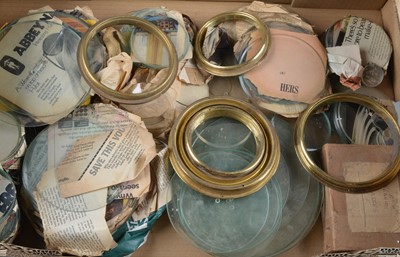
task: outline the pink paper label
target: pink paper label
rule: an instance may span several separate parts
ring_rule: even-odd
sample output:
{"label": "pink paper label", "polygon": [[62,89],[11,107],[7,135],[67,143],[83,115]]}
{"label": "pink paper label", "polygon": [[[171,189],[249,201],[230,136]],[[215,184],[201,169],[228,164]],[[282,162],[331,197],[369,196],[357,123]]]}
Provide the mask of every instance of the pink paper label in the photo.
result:
{"label": "pink paper label", "polygon": [[[259,66],[246,73],[245,77],[251,81],[257,88],[259,94],[298,102],[311,103],[318,99],[325,86],[326,70],[326,52],[316,36],[299,33],[280,30],[271,30],[271,45],[266,57]],[[253,56],[250,49],[248,56]],[[259,49],[255,45],[252,49]]]}

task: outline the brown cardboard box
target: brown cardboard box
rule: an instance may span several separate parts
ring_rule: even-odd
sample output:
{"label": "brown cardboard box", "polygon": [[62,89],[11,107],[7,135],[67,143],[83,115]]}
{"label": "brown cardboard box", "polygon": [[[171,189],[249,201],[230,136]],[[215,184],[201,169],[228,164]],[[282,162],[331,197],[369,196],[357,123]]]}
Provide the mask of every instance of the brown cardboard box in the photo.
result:
{"label": "brown cardboard box", "polygon": [[334,0],[336,1],[328,0],[292,0],[292,7],[313,8],[317,8],[340,9],[353,9],[376,10],[382,8],[386,2],[386,0],[365,0],[361,2],[357,0]]}
{"label": "brown cardboard box", "polygon": [[[1,0],[0,5],[0,23],[11,21],[26,14],[28,10],[48,5],[56,9],[68,9],[77,6],[89,6],[93,11],[96,17],[100,19],[125,13],[142,8],[164,6],[168,8],[177,10],[190,16],[195,23],[200,26],[213,16],[222,12],[235,10],[240,7],[248,5],[250,1],[194,1],[188,1],[110,0],[97,0],[75,1],[54,0],[50,1],[42,0],[21,1],[9,0]],[[377,1],[380,3],[364,9],[365,0],[352,0],[358,4],[351,5],[351,10],[339,9],[327,9],[334,6],[328,4],[335,1],[323,1],[323,5],[319,5],[319,1],[304,0],[313,3],[304,8],[291,8],[302,17],[315,26],[315,32],[321,33],[336,21],[350,14],[363,17],[383,26],[393,40],[394,56],[391,66],[391,73],[385,79],[383,83],[379,88],[392,99],[400,100],[400,31],[399,16],[400,0]],[[169,223],[168,218],[165,213],[156,224],[149,236],[147,243],[131,256],[141,257],[203,257],[210,256],[201,252],[179,237]],[[291,250],[280,256],[312,256],[322,252],[322,227],[320,219],[307,237]],[[37,245],[37,238],[33,238],[35,234],[22,232],[19,237],[18,242],[31,246]],[[285,5],[290,9],[290,5]]]}
{"label": "brown cardboard box", "polygon": [[[325,187],[325,202],[323,216],[324,252],[353,251],[381,247],[399,247],[400,231],[400,176],[396,176],[398,177],[387,186],[374,192],[359,194],[349,194],[341,192]],[[360,181],[374,178],[390,164],[393,150],[392,146],[376,145],[325,144],[322,151],[325,170],[330,174],[342,180],[355,181],[360,177]]]}

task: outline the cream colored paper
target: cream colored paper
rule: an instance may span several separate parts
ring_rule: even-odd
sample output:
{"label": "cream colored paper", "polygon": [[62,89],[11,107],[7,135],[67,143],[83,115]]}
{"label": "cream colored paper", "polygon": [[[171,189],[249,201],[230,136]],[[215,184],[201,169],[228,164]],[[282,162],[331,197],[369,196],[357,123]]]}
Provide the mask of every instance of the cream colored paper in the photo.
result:
{"label": "cream colored paper", "polygon": [[136,123],[143,127],[145,127],[140,117],[107,104],[94,104],[87,106],[81,107],[73,113],[65,118],[59,121],[56,126],[50,126],[48,130],[48,142],[52,142],[48,144],[48,166],[49,168],[58,166],[64,158],[66,154],[75,142],[77,140],[84,137],[109,132],[116,128],[125,127],[131,125],[132,123]]}
{"label": "cream colored paper", "polygon": [[[370,193],[358,194],[346,194],[346,200],[348,220],[348,224],[352,232],[372,232],[395,233],[400,233],[400,181],[399,176],[387,186],[379,190]],[[369,163],[349,162],[343,164],[344,168],[344,175],[346,180],[358,182],[365,181],[373,178],[380,174],[388,165],[388,163]]]}
{"label": "cream colored paper", "polygon": [[206,83],[206,78],[202,72],[198,69],[196,65],[193,61],[193,59],[189,59],[191,60],[186,61],[178,75],[178,79],[183,82],[187,84],[196,85],[202,85]]}
{"label": "cream colored paper", "polygon": [[156,193],[150,197],[143,197],[140,202],[138,206],[132,215],[132,219],[135,220],[141,220],[147,217],[153,212],[157,210],[157,204],[158,194]]}
{"label": "cream colored paper", "polygon": [[132,215],[133,220],[140,220],[145,218],[149,216],[149,214],[155,211],[165,205],[168,201],[167,194],[169,186],[169,182],[171,178],[172,174],[171,175],[172,170],[168,169],[167,156],[168,149],[167,145],[160,143],[162,144],[157,144],[157,156],[152,160],[151,165],[151,169],[155,174],[155,179],[156,187],[154,191],[150,191],[146,196],[142,197],[138,206]]}
{"label": "cream colored paper", "polygon": [[133,66],[133,60],[127,53],[123,52],[114,56],[107,60],[107,65],[108,66],[96,73],[96,78],[103,84],[109,88],[118,91],[124,87],[128,81],[130,77]]}
{"label": "cream colored paper", "polygon": [[87,255],[88,256],[99,256],[104,252],[116,246],[116,242],[113,239],[106,222],[105,217],[107,189],[100,190],[84,195],[67,199],[61,197],[59,192],[54,170],[48,170],[42,176],[35,191],[33,192],[43,224],[43,233],[47,248],[52,249],[79,256]]}
{"label": "cream colored paper", "polygon": [[308,106],[307,104],[299,102],[292,102],[294,101],[287,102],[283,102],[279,99],[268,98],[268,100],[264,99],[262,100],[264,101],[255,101],[260,107],[265,108],[265,109],[279,114],[285,117],[290,118],[297,118],[301,112],[303,112]]}
{"label": "cream colored paper", "polygon": [[156,155],[155,144],[151,134],[145,129],[133,123],[132,125],[115,129],[110,133],[104,133],[86,137],[77,140],[69,151],[64,159],[56,169],[57,177],[62,197],[67,197],[77,195],[131,180],[138,176],[154,157]]}
{"label": "cream colored paper", "polygon": [[[185,23],[183,19],[182,14],[178,11],[174,10],[170,10],[168,11],[167,12],[167,16],[177,20],[180,26],[178,30],[176,38],[172,38],[172,40],[177,50],[177,53],[182,53],[186,51],[185,56],[183,56],[182,60],[192,59],[193,55],[193,48],[191,44],[187,40],[187,36],[186,32],[182,29],[180,28],[185,28]],[[184,48],[189,47],[186,49]]]}
{"label": "cream colored paper", "polygon": [[119,31],[112,27],[108,27],[104,29],[103,40],[104,43],[106,47],[107,51],[109,57],[113,57],[116,56],[122,52],[120,42],[118,39],[123,37],[122,36],[118,37],[118,38],[114,35],[116,34],[119,36]]}
{"label": "cream colored paper", "polygon": [[169,164],[167,159],[168,153],[168,147],[166,146],[160,150],[157,154],[157,155],[151,163],[151,165],[153,169],[156,173],[157,191],[158,195],[157,202],[157,209],[161,208],[163,206],[167,203],[167,198],[166,196],[168,191],[169,185],[170,180],[172,176],[172,170],[168,168],[170,164]]}
{"label": "cream colored paper", "polygon": [[207,29],[202,47],[202,52],[205,58],[210,58],[215,52],[217,46],[220,40],[220,28],[216,27],[207,27]]}
{"label": "cream colored paper", "polygon": [[329,47],[326,48],[328,57],[329,67],[330,71],[336,74],[341,77],[342,84],[350,88],[354,91],[361,87],[361,78],[363,70],[362,62],[360,53],[360,49],[359,45],[345,45],[347,46]]}
{"label": "cream colored paper", "polygon": [[[248,6],[244,7],[239,10],[244,11],[249,11],[263,13],[281,13],[288,14],[288,12],[284,9],[283,9],[281,5],[277,4],[271,4],[260,1],[254,1]],[[293,16],[297,16],[298,15],[292,14]]]}
{"label": "cream colored paper", "polygon": [[111,186],[111,190],[116,190],[119,192],[115,198],[116,199],[125,199],[132,198],[130,199],[142,197],[144,194],[148,192],[150,187],[151,181],[151,174],[150,167],[148,164],[139,174],[137,177],[132,180],[121,183],[120,184]]}
{"label": "cream colored paper", "polygon": [[155,138],[162,136],[164,133],[168,132],[172,125],[175,118],[175,108],[174,104],[175,100],[172,97],[168,90],[167,92],[161,95],[157,98],[149,102],[142,104],[138,105],[134,105],[120,104],[120,108],[141,116],[148,130],[152,133]]}
{"label": "cream colored paper", "polygon": [[209,91],[209,87],[206,83],[202,85],[182,85],[181,88],[179,96],[176,101],[186,106],[190,105],[191,104],[200,99],[208,97],[210,95]]}

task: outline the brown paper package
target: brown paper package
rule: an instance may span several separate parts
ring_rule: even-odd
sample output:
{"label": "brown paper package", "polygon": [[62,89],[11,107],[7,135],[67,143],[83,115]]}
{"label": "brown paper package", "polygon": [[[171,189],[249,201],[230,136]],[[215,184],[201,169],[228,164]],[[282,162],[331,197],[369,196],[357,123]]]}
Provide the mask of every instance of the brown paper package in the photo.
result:
{"label": "brown paper package", "polygon": [[[354,251],[379,247],[399,247],[400,243],[400,181],[399,176],[387,186],[374,192],[361,194],[350,194],[336,191],[327,187],[325,189],[325,203],[323,215],[324,252],[350,251]],[[393,149],[391,146],[376,145],[350,145],[326,144],[323,148],[322,153],[325,170],[332,175],[337,176],[342,179],[352,179],[353,182],[358,177],[360,181],[376,176],[385,169],[390,162]]]}

